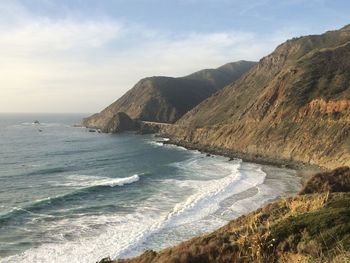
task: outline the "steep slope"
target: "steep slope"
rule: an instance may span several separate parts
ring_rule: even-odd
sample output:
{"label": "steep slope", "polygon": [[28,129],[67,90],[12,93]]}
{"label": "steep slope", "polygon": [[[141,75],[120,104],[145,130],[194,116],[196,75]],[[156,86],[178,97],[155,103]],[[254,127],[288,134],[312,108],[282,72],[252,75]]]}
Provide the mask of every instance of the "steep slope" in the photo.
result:
{"label": "steep slope", "polygon": [[334,173],[344,179],[344,189],[350,189],[350,170],[348,166],[333,171],[316,175],[307,184],[306,189],[313,189],[310,194],[297,196],[280,200],[257,210],[249,214],[236,219],[214,232],[203,236],[197,237],[173,247],[162,250],[158,252],[148,251],[138,257],[130,259],[112,261],[107,258],[100,262],[119,263],[180,263],[239,262],[243,263],[254,262],[268,263],[281,262],[298,263],[305,262],[349,262],[350,256],[350,195],[348,191],[339,192],[338,188],[327,188],[319,187],[318,178],[323,177],[323,185],[332,185]]}
{"label": "steep slope", "polygon": [[279,46],[273,53],[262,59],[249,73],[206,100],[185,115],[172,127],[164,131],[179,141],[183,141],[227,149],[253,155],[259,155],[281,159],[293,160],[316,164],[330,168],[350,164],[350,30],[350,25],[339,30],[326,32],[322,35],[315,35],[292,39]]}
{"label": "steep slope", "polygon": [[238,78],[252,67],[256,63],[245,61],[238,61],[240,62],[230,63],[216,69],[210,69],[201,71],[182,78],[160,77],[151,77],[140,80],[135,86],[119,99],[101,112],[83,120],[82,124],[85,126],[103,129],[116,112],[124,112],[133,119],[137,119],[149,121],[173,123],[188,111],[205,99],[217,91]]}

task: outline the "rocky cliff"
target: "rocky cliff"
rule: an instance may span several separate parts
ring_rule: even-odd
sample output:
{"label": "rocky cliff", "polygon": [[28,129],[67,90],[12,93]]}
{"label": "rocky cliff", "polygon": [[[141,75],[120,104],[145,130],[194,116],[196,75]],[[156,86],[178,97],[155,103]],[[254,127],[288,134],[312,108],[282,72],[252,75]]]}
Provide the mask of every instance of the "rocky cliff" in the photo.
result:
{"label": "rocky cliff", "polygon": [[181,78],[161,77],[151,77],[140,80],[136,85],[118,100],[99,113],[93,115],[83,120],[82,125],[88,127],[104,129],[116,112],[124,112],[133,119],[148,121],[172,123],[179,119],[185,113],[190,110],[202,101],[228,84],[236,80],[243,74],[249,70],[255,63],[247,61],[238,61],[240,62],[230,63],[216,69],[206,69]]}
{"label": "rocky cliff", "polygon": [[232,150],[237,152],[274,158],[305,162],[331,168],[350,164],[350,25],[339,30],[327,32],[321,35],[313,35],[292,39],[278,46],[274,52],[263,58],[249,72],[233,83],[204,101],[182,117],[174,126],[165,128],[163,132],[180,141]]}

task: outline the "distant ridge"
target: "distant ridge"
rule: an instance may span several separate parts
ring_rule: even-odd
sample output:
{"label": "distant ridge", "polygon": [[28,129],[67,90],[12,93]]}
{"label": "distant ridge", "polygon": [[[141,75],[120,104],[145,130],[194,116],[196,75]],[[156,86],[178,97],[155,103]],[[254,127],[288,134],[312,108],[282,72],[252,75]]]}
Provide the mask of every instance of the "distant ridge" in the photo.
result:
{"label": "distant ridge", "polygon": [[215,87],[219,89],[231,83],[237,79],[242,75],[256,63],[242,60],[235,62],[226,64],[215,69],[204,69],[197,72],[191,74],[183,78],[187,79],[204,80],[209,82]]}
{"label": "distant ridge", "polygon": [[139,81],[135,86],[119,99],[99,113],[93,115],[83,120],[81,124],[87,127],[104,129],[117,112],[123,112],[133,119],[158,122],[172,123],[177,120],[184,114],[202,101],[228,84],[236,80],[253,67],[257,63],[248,61],[239,61],[226,64],[216,69],[206,69],[184,77],[176,78],[159,76],[145,78]]}

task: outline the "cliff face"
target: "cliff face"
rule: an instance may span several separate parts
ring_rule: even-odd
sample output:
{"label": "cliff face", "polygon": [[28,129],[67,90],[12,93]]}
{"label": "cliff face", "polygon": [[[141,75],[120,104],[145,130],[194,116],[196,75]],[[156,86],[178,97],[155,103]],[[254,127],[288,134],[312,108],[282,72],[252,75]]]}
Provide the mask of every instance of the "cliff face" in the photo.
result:
{"label": "cliff face", "polygon": [[172,123],[179,119],[184,114],[205,99],[225,86],[225,85],[234,81],[251,68],[256,63],[245,61],[240,61],[235,63],[230,63],[216,69],[211,69],[203,70],[185,77],[180,78],[162,77],[151,77],[140,80],[135,86],[119,99],[101,112],[84,119],[82,125],[89,127],[105,129],[105,127],[112,117],[118,112],[124,112],[132,118],[147,121]]}
{"label": "cliff face", "polygon": [[350,27],[346,27],[340,30],[327,32],[321,35],[308,36],[290,40],[281,45],[271,54],[264,58],[247,74],[204,101],[185,115],[172,127],[168,127],[163,131],[169,134],[177,140],[224,148],[253,155],[261,155],[273,158],[301,161],[319,165],[329,168],[345,165],[350,165],[350,33]]}

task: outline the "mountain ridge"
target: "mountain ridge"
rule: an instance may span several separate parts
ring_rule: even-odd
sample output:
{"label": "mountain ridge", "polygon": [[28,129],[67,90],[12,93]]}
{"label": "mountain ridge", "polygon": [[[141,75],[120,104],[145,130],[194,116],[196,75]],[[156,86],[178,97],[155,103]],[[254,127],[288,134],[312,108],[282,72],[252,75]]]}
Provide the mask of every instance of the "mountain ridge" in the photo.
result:
{"label": "mountain ridge", "polygon": [[225,85],[234,81],[251,68],[256,62],[244,61],[239,61],[226,64],[216,69],[207,69],[182,77],[177,78],[161,76],[155,76],[141,79],[133,88],[128,91],[120,98],[102,111],[87,118],[82,121],[83,126],[103,129],[115,114],[119,112],[125,112],[130,118],[145,121],[151,121],[173,123],[196,105],[220,89]]}

